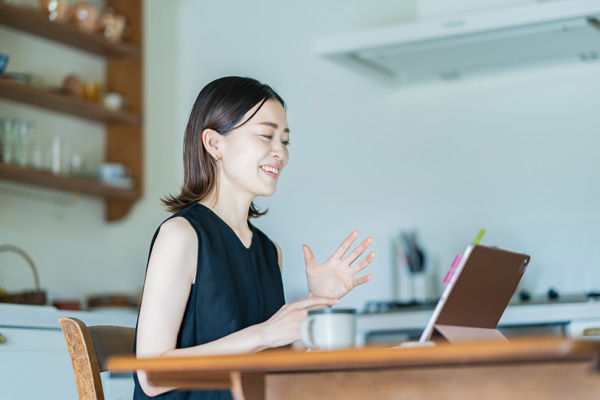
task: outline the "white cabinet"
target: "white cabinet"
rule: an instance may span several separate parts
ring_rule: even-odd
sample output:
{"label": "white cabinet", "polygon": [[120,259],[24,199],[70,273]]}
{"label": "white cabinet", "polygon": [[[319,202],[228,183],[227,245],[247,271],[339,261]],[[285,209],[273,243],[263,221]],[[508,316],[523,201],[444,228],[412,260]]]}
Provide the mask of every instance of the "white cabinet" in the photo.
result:
{"label": "white cabinet", "polygon": [[[136,312],[62,312],[51,307],[28,306],[0,304],[0,399],[29,400],[78,400],[75,380],[70,358],[64,337],[58,323],[58,316],[68,315],[78,318],[90,325],[112,325],[135,326]],[[102,373],[103,383],[106,400],[130,400],[133,395],[133,380],[131,375],[123,375],[111,376],[107,373]]]}
{"label": "white cabinet", "polygon": [[[67,347],[61,330],[52,329],[17,328],[0,326],[0,333],[6,341],[0,344],[0,398],[4,399],[35,400],[39,399],[54,400],[74,400],[78,399],[73,371]],[[107,373],[103,373],[103,386],[107,400],[118,400],[131,399],[133,392],[133,381],[130,375],[111,376]]]}
{"label": "white cabinet", "polygon": [[0,385],[1,397],[5,399],[65,399],[78,399],[77,395],[74,377],[70,359],[64,338],[60,330],[48,329],[33,329],[9,328],[0,326],[0,334],[7,340],[0,345]]}

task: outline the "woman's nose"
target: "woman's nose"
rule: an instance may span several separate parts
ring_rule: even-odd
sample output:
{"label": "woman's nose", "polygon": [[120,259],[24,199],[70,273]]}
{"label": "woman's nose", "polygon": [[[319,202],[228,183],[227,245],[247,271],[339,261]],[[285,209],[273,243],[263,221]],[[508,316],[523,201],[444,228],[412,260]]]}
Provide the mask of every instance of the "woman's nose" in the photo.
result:
{"label": "woman's nose", "polygon": [[286,153],[286,149],[284,144],[280,142],[278,144],[274,144],[272,149],[272,153],[273,157],[279,160],[282,160]]}

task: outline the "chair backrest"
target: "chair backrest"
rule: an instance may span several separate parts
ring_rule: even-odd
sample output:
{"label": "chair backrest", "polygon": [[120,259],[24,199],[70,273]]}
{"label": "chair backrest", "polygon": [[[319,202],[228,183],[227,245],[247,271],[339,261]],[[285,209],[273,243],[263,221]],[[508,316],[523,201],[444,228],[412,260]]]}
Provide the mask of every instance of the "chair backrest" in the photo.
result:
{"label": "chair backrest", "polygon": [[77,387],[78,395],[80,400],[105,400],[100,376],[100,372],[106,371],[106,362],[110,357],[118,355],[131,355],[133,351],[133,345],[135,334],[135,328],[114,326],[92,326],[88,328],[81,320],[74,318],[61,317],[59,320],[71,358]]}

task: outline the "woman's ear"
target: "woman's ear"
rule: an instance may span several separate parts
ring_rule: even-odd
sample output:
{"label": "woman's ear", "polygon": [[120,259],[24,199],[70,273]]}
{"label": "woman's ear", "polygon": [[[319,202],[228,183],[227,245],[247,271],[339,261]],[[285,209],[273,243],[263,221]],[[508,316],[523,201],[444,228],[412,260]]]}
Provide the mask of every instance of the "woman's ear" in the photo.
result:
{"label": "woman's ear", "polygon": [[212,158],[218,161],[222,156],[220,150],[221,145],[222,137],[219,133],[214,130],[210,129],[205,129],[202,133],[202,141],[203,145]]}

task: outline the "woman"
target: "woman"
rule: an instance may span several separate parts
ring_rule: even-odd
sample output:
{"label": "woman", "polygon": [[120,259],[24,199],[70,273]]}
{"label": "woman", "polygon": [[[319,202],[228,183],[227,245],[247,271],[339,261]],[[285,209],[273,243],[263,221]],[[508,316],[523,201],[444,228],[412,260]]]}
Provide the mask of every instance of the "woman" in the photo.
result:
{"label": "woman", "polygon": [[[152,241],[136,335],[136,353],[138,357],[230,354],[256,351],[291,344],[300,339],[300,326],[310,308],[333,306],[351,289],[370,280],[372,276],[353,278],[373,260],[374,252],[351,267],[373,240],[368,237],[346,259],[342,259],[359,233],[353,232],[325,264],[318,266],[309,247],[304,246],[309,295],[306,299],[285,305],[281,275],[281,251],[277,245],[248,221],[263,214],[253,204],[254,197],[274,195],[279,177],[288,160],[289,133],[284,100],[268,86],[250,78],[226,77],[211,82],[200,92],[191,112],[184,139],[184,184],[179,195],[162,200],[174,214],[159,227]],[[230,399],[229,391],[187,392],[149,386],[144,373],[140,371],[136,377],[135,400],[159,395],[165,399]]]}

